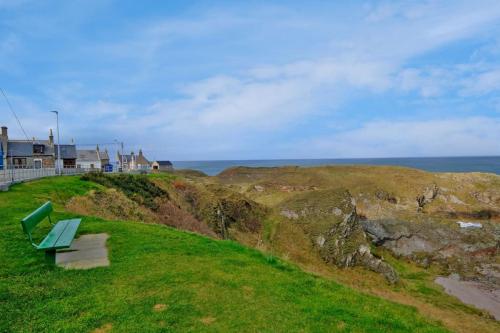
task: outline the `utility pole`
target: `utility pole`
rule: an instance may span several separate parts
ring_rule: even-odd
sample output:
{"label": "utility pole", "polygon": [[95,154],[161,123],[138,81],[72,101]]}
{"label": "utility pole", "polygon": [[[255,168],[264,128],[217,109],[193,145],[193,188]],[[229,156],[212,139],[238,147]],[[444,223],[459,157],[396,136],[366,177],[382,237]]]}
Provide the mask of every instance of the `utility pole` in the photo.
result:
{"label": "utility pole", "polygon": [[57,172],[60,176],[61,174],[61,164],[60,145],[59,124],[59,117],[58,119],[59,112],[56,110],[52,110],[54,111],[49,111],[56,114],[57,130],[57,156],[58,154],[57,163]]}
{"label": "utility pole", "polygon": [[122,168],[122,172],[124,172],[123,167],[124,150],[124,145],[122,140],[121,145],[121,152]]}

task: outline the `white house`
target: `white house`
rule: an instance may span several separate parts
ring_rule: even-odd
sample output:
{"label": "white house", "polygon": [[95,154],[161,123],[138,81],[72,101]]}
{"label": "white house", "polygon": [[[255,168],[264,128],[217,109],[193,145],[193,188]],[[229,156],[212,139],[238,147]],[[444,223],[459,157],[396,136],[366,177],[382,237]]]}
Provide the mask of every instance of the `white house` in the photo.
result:
{"label": "white house", "polygon": [[109,155],[107,151],[101,152],[98,145],[95,150],[77,150],[77,161],[76,159],[77,168],[103,170],[105,165],[109,164]]}

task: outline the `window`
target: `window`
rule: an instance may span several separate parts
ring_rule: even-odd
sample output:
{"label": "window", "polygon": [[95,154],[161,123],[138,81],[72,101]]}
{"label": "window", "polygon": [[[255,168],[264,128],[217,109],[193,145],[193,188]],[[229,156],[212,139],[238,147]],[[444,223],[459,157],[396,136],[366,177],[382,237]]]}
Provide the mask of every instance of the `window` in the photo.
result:
{"label": "window", "polygon": [[21,168],[26,167],[27,163],[26,162],[26,158],[13,158],[13,164],[15,168]]}
{"label": "window", "polygon": [[34,168],[37,169],[41,169],[42,167],[42,160],[40,159],[35,159],[34,162]]}
{"label": "window", "polygon": [[94,164],[90,164],[90,168],[93,169],[94,169]]}
{"label": "window", "polygon": [[44,150],[45,146],[43,145],[38,144],[34,144],[33,147],[33,153],[36,154],[44,154]]}

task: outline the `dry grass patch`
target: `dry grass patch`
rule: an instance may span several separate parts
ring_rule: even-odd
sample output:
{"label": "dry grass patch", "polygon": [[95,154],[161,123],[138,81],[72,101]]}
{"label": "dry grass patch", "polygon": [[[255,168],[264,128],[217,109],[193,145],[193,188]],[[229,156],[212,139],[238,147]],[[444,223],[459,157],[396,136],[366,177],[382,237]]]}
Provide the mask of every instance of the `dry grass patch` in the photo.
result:
{"label": "dry grass patch", "polygon": [[107,333],[111,331],[113,327],[114,326],[110,323],[108,323],[94,330],[92,333]]}
{"label": "dry grass patch", "polygon": [[154,311],[157,312],[161,312],[167,309],[167,305],[165,304],[155,304],[153,308]]}
{"label": "dry grass patch", "polygon": [[200,320],[203,324],[208,325],[209,325],[216,321],[216,318],[209,316],[207,317],[201,318]]}

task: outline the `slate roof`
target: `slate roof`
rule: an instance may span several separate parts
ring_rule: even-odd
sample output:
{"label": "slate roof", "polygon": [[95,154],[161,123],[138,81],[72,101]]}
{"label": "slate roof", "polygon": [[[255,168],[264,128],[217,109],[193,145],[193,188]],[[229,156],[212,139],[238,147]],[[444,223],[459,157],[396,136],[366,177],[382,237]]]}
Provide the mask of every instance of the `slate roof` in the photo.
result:
{"label": "slate roof", "polygon": [[99,161],[99,158],[96,150],[77,150],[77,160],[83,162],[92,162]]}
{"label": "slate roof", "polygon": [[99,156],[101,160],[109,160],[109,155],[107,151],[99,151]]}
{"label": "slate roof", "polygon": [[[53,155],[57,158],[57,145],[51,146],[47,140],[24,141],[22,140],[8,140],[7,156],[20,157],[33,157],[33,144],[41,144],[45,146],[44,155],[48,156]],[[76,145],[61,145],[61,157],[64,159],[76,159]]]}
{"label": "slate roof", "polygon": [[157,165],[164,166],[171,166],[173,165],[171,161],[157,161],[155,162],[159,164]]}
{"label": "slate roof", "polygon": [[[64,159],[76,159],[77,157],[76,146],[74,145],[61,145],[60,148],[61,154],[61,158]],[[58,158],[58,145],[54,145],[55,157],[56,158]]]}
{"label": "slate roof", "polygon": [[77,150],[77,160],[83,162],[92,162],[96,161],[109,160],[109,155],[107,151],[87,150]]}
{"label": "slate roof", "polygon": [[8,141],[7,150],[7,156],[20,157],[29,157],[33,156],[33,143],[30,141]]}
{"label": "slate roof", "polygon": [[138,155],[136,158],[136,162],[137,164],[146,165],[150,164],[150,162],[142,155]]}

